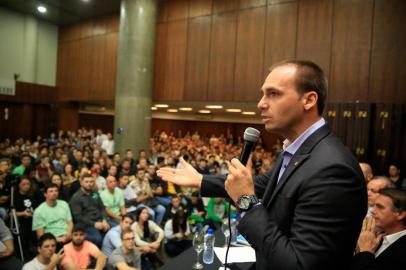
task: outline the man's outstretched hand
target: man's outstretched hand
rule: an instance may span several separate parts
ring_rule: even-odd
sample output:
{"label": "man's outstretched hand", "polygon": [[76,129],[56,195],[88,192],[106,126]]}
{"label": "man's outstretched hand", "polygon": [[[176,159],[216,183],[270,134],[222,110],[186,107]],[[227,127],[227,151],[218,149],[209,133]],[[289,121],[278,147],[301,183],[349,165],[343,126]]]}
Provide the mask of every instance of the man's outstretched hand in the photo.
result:
{"label": "man's outstretched hand", "polygon": [[157,175],[163,179],[163,180],[168,181],[180,186],[186,186],[195,187],[200,189],[201,184],[203,176],[199,173],[188,163],[181,156],[180,161],[182,168],[180,169],[176,169],[168,167],[163,167],[157,171]]}

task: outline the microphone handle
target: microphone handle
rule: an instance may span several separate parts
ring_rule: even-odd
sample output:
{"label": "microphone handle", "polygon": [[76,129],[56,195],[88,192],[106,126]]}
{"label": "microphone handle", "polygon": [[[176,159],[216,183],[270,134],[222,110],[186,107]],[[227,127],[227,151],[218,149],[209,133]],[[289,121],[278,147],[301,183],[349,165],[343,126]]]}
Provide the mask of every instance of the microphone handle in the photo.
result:
{"label": "microphone handle", "polygon": [[245,167],[247,163],[249,158],[250,154],[252,151],[255,145],[255,142],[245,141],[243,145],[243,148],[240,155],[239,159],[241,163],[242,163]]}

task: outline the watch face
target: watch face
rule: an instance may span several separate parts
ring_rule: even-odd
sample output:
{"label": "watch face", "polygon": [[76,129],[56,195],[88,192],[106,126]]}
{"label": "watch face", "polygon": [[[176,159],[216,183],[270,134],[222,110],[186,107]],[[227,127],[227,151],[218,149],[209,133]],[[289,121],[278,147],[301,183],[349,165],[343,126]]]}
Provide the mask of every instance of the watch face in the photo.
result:
{"label": "watch face", "polygon": [[250,205],[250,201],[249,198],[245,197],[242,197],[240,203],[240,208],[243,209],[248,209]]}

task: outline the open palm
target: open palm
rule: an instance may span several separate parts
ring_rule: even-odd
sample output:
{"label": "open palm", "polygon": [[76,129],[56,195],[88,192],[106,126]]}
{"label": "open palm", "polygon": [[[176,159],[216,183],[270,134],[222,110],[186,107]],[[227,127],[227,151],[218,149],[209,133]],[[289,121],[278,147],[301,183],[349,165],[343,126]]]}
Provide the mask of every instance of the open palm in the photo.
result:
{"label": "open palm", "polygon": [[176,169],[168,167],[161,168],[157,172],[158,176],[162,178],[163,180],[168,181],[181,186],[187,186],[196,187],[200,188],[200,186],[202,179],[202,175],[197,172],[194,168],[181,157],[180,160],[182,167],[181,169]]}

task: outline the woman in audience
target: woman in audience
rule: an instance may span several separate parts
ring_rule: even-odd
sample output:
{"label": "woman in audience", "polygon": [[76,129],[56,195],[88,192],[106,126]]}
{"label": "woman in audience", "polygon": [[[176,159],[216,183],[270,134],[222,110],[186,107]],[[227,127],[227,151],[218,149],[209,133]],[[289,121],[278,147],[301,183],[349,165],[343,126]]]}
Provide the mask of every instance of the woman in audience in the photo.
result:
{"label": "woman in audience", "polygon": [[63,183],[67,188],[70,188],[71,184],[77,180],[74,176],[73,173],[73,166],[69,163],[65,165],[64,172],[62,175]]}
{"label": "woman in audience", "polygon": [[71,195],[70,197],[70,192],[63,184],[63,180],[60,174],[56,173],[54,173],[51,177],[50,182],[51,182],[57,185],[58,187],[59,194],[58,197],[60,200],[65,200],[63,201],[69,202]]}
{"label": "woman in audience", "polygon": [[148,209],[141,207],[137,209],[136,220],[131,227],[134,232],[135,236],[135,240],[136,246],[143,247],[147,247],[149,251],[141,256],[143,261],[148,261],[154,269],[164,264],[157,254],[157,253],[162,241],[164,237],[164,233],[162,229],[153,221],[149,219]]}
{"label": "woman in audience", "polygon": [[164,229],[165,239],[166,240],[165,249],[169,256],[176,256],[178,255],[187,249],[192,246],[191,240],[187,239],[190,234],[190,230],[189,225],[185,216],[185,212],[182,210],[178,210],[173,216],[173,218],[168,220],[165,225]]}

